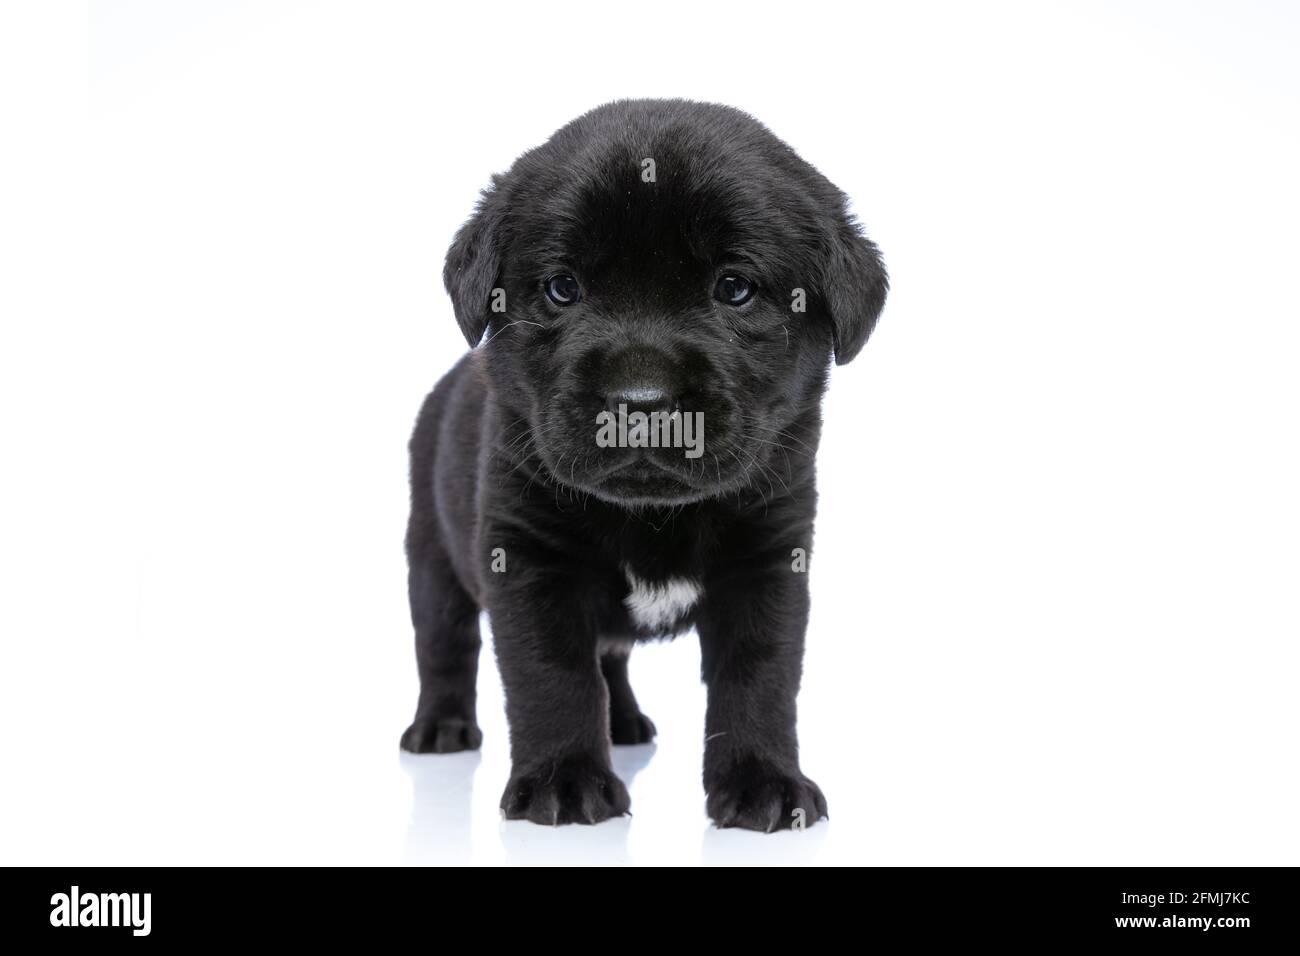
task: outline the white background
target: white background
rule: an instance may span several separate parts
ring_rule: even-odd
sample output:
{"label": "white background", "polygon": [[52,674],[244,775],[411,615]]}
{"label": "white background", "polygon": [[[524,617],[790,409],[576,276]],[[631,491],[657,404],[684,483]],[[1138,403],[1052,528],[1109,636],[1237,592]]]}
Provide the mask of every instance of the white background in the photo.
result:
{"label": "white background", "polygon": [[[3,117],[0,577],[0,862],[49,864],[512,862],[982,864],[1300,864],[1297,732],[1300,345],[1297,13],[1285,4],[500,4],[116,3],[8,6],[0,59]],[[857,362],[836,370],[826,412],[814,605],[800,718],[804,767],[829,796],[830,824],[771,837],[709,828],[699,779],[704,701],[694,637],[634,654],[633,684],[661,733],[656,746],[619,752],[636,816],[590,829],[501,824],[495,809],[508,772],[506,731],[490,648],[480,676],[482,755],[399,757],[417,688],[404,590],[405,444],[421,396],[465,348],[438,279],[444,250],[489,176],[572,117],[610,98],[646,95],[723,101],[751,111],[844,189],[887,260],[895,285],[877,333]]]}

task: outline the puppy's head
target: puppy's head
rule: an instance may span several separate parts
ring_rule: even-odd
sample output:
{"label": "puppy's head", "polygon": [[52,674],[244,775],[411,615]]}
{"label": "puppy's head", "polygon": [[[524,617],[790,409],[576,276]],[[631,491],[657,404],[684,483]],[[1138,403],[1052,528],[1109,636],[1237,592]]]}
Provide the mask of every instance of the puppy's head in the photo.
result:
{"label": "puppy's head", "polygon": [[676,504],[726,494],[761,480],[771,456],[798,445],[797,431],[814,424],[830,358],[845,364],[863,348],[884,302],[888,283],[878,252],[847,214],[845,196],[756,120],[729,107],[678,101],[620,101],[597,109],[568,124],[494,180],[449,250],[443,276],[461,328],[472,347],[480,344],[495,393],[510,417],[518,452],[535,454],[556,481],[622,504]]}

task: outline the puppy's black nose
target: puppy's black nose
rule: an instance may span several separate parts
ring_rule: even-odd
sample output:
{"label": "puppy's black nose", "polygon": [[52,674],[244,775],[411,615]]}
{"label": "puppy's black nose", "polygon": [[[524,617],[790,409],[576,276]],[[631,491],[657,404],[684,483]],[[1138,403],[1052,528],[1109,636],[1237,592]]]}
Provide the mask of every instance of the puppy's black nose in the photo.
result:
{"label": "puppy's black nose", "polygon": [[654,386],[639,386],[612,390],[606,394],[606,405],[610,411],[617,412],[620,405],[625,406],[628,413],[638,411],[648,414],[655,412],[671,413],[677,406],[676,398],[664,389]]}

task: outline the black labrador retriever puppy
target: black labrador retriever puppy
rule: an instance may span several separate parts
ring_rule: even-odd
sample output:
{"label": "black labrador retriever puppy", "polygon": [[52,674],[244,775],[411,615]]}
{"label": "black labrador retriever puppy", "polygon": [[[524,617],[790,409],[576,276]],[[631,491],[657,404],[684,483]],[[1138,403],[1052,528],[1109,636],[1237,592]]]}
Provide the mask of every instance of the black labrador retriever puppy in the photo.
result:
{"label": "black labrador retriever puppy", "polygon": [[579,117],[494,179],[448,252],[443,279],[471,349],[425,400],[410,446],[412,505],[408,532],[409,590],[421,687],[416,717],[401,739],[406,751],[446,753],[480,746],[475,709],[480,610],[489,612],[506,699],[513,767],[501,804],[505,816],[546,824],[595,823],[628,811],[629,794],[611,769],[610,745],[646,743],[656,732],[628,683],[628,654],[638,642],[698,631],[708,695],[703,776],[708,812],[716,824],[768,831],[811,823],[826,815],[825,797],[799,767],[795,712],[809,604],[807,561],[812,544],[820,406],[832,359],[843,365],[862,349],[884,304],[889,281],[876,248],[860,231],[837,188],[756,120],[735,109],[674,99],[613,102]]}

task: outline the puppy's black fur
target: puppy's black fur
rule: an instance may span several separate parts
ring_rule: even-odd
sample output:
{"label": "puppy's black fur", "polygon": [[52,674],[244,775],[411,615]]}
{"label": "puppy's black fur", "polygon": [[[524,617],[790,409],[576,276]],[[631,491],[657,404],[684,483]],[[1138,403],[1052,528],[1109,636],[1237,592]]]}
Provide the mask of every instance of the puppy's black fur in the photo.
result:
{"label": "puppy's black fur", "polygon": [[[810,597],[798,550],[810,551],[815,507],[814,458],[830,361],[848,362],[865,344],[886,297],[887,278],[875,246],[858,231],[841,192],[754,119],[732,108],[691,102],[647,100],[610,103],[580,117],[497,176],[448,252],[444,277],[461,328],[473,349],[434,389],[421,410],[411,445],[412,508],[407,539],[410,596],[421,688],[416,718],[401,740],[407,751],[446,753],[481,745],[474,709],[480,610],[489,611],[506,698],[514,768],[501,803],[506,816],[543,823],[596,822],[628,811],[628,792],[611,770],[610,743],[642,743],[655,734],[629,687],[626,654],[634,642],[698,630],[708,696],[703,770],[708,812],[717,824],[768,831],[825,816],[826,800],[798,766],[795,710]],[[703,456],[688,459],[681,448],[598,447],[596,416],[618,399],[649,396],[665,409],[704,413]],[[718,301],[714,293],[723,275],[748,279],[754,294],[739,306]],[[547,295],[548,279],[572,275],[582,298],[559,306]]]}

